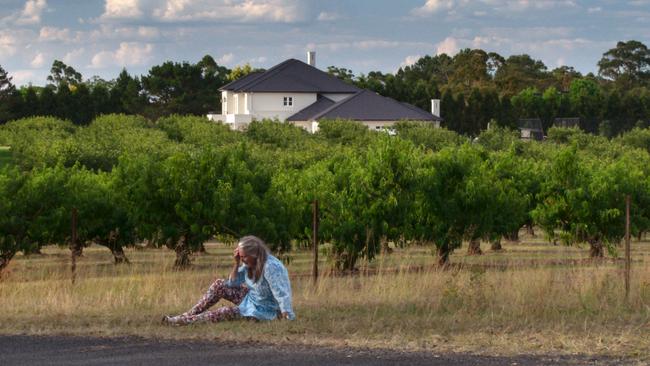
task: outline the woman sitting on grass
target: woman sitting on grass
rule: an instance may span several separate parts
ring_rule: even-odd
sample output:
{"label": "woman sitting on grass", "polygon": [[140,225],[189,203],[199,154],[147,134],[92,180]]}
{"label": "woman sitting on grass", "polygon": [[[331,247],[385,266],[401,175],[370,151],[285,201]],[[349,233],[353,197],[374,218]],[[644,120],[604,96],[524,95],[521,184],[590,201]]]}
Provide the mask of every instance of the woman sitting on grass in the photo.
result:
{"label": "woman sitting on grass", "polygon": [[[292,295],[288,273],[282,262],[270,254],[268,249],[262,240],[254,236],[247,236],[240,239],[239,243],[234,252],[234,266],[228,280],[218,279],[210,286],[207,292],[194,307],[180,315],[171,317],[167,316],[163,317],[163,323],[171,325],[185,325],[200,322],[217,322],[244,318],[262,320],[272,320],[278,318],[294,320],[295,316],[292,309]],[[221,299],[225,299],[237,305],[220,307],[214,311],[207,311],[211,306],[217,303]]]}

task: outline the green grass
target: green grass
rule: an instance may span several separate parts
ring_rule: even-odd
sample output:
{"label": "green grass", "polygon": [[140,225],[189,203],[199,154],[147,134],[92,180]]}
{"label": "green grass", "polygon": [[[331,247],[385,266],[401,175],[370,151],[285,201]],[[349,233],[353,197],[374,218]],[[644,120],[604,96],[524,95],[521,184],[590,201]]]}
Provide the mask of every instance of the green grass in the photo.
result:
{"label": "green grass", "polygon": [[12,164],[12,157],[10,149],[10,147],[6,146],[0,146],[0,169],[5,166],[11,164]]}
{"label": "green grass", "polygon": [[[297,321],[264,323],[236,322],[169,328],[158,324],[161,315],[179,313],[188,309],[216,277],[225,277],[230,270],[232,247],[216,243],[206,245],[208,254],[195,257],[192,270],[176,271],[172,268],[175,253],[164,249],[126,250],[132,265],[113,266],[111,253],[103,247],[88,247],[78,263],[78,283],[71,286],[69,250],[56,247],[45,247],[42,255],[16,256],[0,286],[0,333],[98,335],[102,336],[135,335],[160,338],[189,339],[206,339],[343,346],[381,347],[400,349],[473,352],[493,354],[533,353],[581,353],[647,358],[650,342],[650,242],[633,243],[634,256],[632,290],[629,302],[624,301],[621,261],[608,260],[598,263],[586,261],[588,248],[550,246],[540,238],[527,237],[520,243],[504,243],[505,251],[491,252],[485,245],[483,256],[467,256],[463,247],[450,258],[457,265],[448,270],[437,269],[430,247],[397,248],[392,254],[379,256],[375,262],[359,262],[359,273],[351,276],[323,276],[315,287],[310,279],[311,255],[308,251],[295,252],[288,267],[292,280]],[[325,274],[330,265],[324,258],[319,265]]]}

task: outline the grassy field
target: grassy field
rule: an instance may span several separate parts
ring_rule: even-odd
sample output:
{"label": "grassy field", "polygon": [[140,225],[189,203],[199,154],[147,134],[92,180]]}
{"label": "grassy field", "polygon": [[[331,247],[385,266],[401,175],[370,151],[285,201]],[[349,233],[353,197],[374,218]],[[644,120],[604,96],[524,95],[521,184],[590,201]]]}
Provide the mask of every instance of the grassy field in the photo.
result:
{"label": "grassy field", "polygon": [[[212,339],[280,343],[298,343],[337,346],[381,347],[412,350],[463,351],[488,354],[541,353],[585,353],[635,357],[648,360],[650,351],[650,242],[633,243],[633,280],[629,303],[624,300],[622,261],[608,260],[596,264],[586,260],[587,249],[547,245],[542,239],[527,237],[520,243],[505,243],[503,252],[487,252],[482,256],[466,257],[464,247],[450,258],[456,265],[446,271],[436,268],[430,247],[396,249],[392,254],[380,256],[373,264],[361,263],[359,273],[349,276],[323,276],[315,287],[309,277],[311,263],[308,251],[295,253],[289,265],[294,291],[294,305],[298,318],[295,322],[279,321],[266,323],[238,322],[171,328],[160,325],[162,315],[179,313],[190,308],[215,277],[226,277],[231,264],[232,247],[214,243],[207,245],[208,254],[196,257],[192,270],[179,272],[172,269],[174,253],[163,249],[126,250],[132,265],[114,266],[109,250],[99,247],[89,247],[78,265],[78,282],[73,287],[70,282],[68,251],[54,247],[45,248],[42,255],[17,256],[0,285],[0,334],[138,335],[148,337],[187,339]],[[329,264],[323,261],[320,268],[328,268]]]}
{"label": "grassy field", "polygon": [[7,146],[0,146],[0,168],[1,168],[6,165],[8,165],[11,161],[11,155],[10,148]]}

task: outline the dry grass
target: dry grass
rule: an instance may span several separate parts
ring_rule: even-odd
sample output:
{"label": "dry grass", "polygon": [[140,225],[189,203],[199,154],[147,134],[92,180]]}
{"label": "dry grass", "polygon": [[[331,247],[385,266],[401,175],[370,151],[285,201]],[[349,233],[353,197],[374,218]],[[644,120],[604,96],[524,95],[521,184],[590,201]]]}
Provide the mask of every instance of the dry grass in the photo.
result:
{"label": "dry grass", "polygon": [[[0,287],[0,333],[112,335],[136,335],[167,338],[200,338],[281,343],[285,342],[339,346],[383,347],[420,350],[459,351],[493,354],[533,353],[584,353],[649,358],[650,345],[650,244],[635,243],[631,298],[625,303],[622,276],[622,263],[610,261],[600,264],[577,264],[586,254],[586,249],[555,247],[533,241],[526,244],[506,245],[503,253],[489,253],[480,257],[466,257],[461,250],[451,260],[465,265],[445,271],[433,267],[433,259],[428,248],[412,248],[381,257],[371,265],[362,263],[360,274],[346,277],[323,277],[315,288],[307,275],[310,267],[309,253],[297,253],[288,268],[293,275],[294,303],[298,321],[261,323],[239,322],[171,328],[158,325],[162,315],[182,312],[192,305],[214,278],[226,276],[230,265],[228,255],[232,249],[222,245],[208,245],[209,255],[197,257],[193,271],[172,271],[173,253],[165,250],[126,251],[133,264],[126,266],[113,266],[109,252],[102,248],[89,248],[79,264],[78,283],[73,287],[69,281],[68,252],[54,247],[46,248],[44,256],[17,257]],[[423,268],[414,273],[413,266]]]}

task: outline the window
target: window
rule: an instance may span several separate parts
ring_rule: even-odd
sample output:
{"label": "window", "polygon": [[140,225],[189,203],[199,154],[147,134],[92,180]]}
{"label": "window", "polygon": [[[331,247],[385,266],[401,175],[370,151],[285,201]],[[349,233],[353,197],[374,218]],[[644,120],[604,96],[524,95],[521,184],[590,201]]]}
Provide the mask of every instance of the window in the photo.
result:
{"label": "window", "polygon": [[293,98],[291,97],[284,97],[283,100],[283,105],[286,106],[293,106]]}

